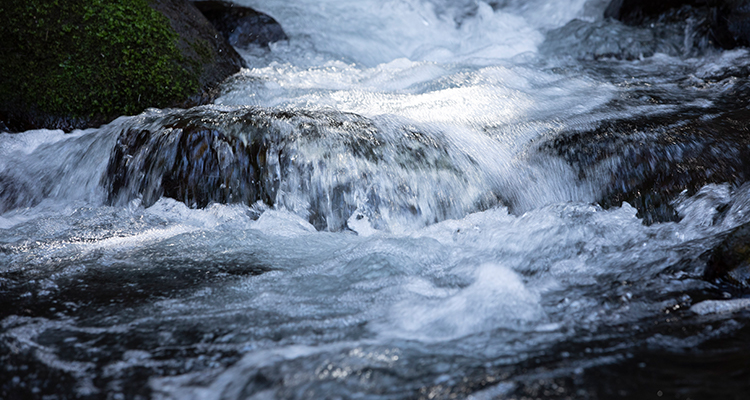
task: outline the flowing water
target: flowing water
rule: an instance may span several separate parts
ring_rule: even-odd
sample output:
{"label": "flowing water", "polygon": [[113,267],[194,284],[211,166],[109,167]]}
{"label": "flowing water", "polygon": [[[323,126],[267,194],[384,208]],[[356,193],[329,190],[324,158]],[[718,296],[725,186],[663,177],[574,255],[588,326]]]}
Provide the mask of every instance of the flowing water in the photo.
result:
{"label": "flowing water", "polygon": [[[702,279],[708,253],[729,230],[750,220],[750,187],[722,180],[676,195],[669,205],[676,217],[645,221],[638,205],[609,198],[621,177],[644,166],[634,151],[654,146],[658,128],[590,136],[604,125],[645,119],[678,128],[710,119],[722,111],[724,98],[748,88],[742,72],[750,60],[746,50],[720,51],[694,44],[688,24],[647,55],[645,33],[601,17],[606,1],[295,0],[237,0],[277,18],[291,39],[266,48],[239,49],[249,66],[229,80],[215,104],[188,110],[149,110],[138,116],[124,116],[104,127],[69,133],[41,130],[0,136],[0,398],[302,399],[401,398],[741,398],[748,388],[748,311],[742,293]],[[678,157],[692,145],[669,137],[665,158]],[[627,49],[600,47],[612,36],[630,35]],[[599,152],[587,147],[606,135],[608,148]],[[718,156],[737,159],[731,147]]]}

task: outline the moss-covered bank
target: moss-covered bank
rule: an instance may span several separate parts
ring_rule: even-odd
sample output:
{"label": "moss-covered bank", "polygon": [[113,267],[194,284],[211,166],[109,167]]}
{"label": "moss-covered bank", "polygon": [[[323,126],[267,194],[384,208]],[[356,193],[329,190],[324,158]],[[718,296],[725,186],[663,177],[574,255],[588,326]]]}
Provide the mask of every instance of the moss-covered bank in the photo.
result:
{"label": "moss-covered bank", "polygon": [[[229,46],[212,41],[217,34],[188,1],[164,0],[28,0],[21,2],[14,0],[0,0],[0,14],[4,17],[0,29],[0,60],[0,117],[10,130],[23,130],[38,127],[50,127],[66,129],[96,125],[118,116],[137,113],[148,107],[165,107],[183,104],[187,102],[200,103],[209,87],[240,68],[241,60]],[[219,76],[205,77],[214,64],[222,62],[219,57],[232,57]],[[180,18],[192,18],[198,21],[177,21],[158,8],[168,9]]]}

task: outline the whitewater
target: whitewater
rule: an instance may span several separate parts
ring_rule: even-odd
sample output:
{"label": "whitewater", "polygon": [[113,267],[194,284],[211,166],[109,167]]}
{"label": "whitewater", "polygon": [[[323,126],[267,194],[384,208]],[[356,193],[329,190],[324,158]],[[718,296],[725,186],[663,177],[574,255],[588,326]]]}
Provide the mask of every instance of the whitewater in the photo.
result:
{"label": "whitewater", "polygon": [[[638,205],[609,197],[615,177],[641,167],[625,152],[586,154],[586,147],[556,151],[569,140],[611,122],[639,118],[679,118],[690,113],[714,114],[722,96],[743,82],[724,78],[750,61],[747,50],[696,49],[683,37],[674,37],[671,52],[642,53],[631,59],[579,57],[587,38],[565,34],[572,21],[616,32],[620,23],[601,17],[608,1],[295,0],[236,0],[279,20],[290,40],[238,50],[249,66],[228,80],[214,103],[189,110],[149,109],[140,115],[124,116],[100,128],[71,132],[40,130],[0,135],[0,349],[8,393],[50,398],[247,399],[360,398],[603,398],[666,394],[678,398],[690,384],[676,383],[693,349],[729,338],[747,338],[748,306],[741,295],[702,278],[707,254],[728,231],[750,221],[750,187],[718,181],[678,196],[669,204],[676,217],[645,221]],[[181,143],[206,143],[201,151],[216,152],[222,184],[186,165],[179,172],[190,184],[169,183],[176,153],[208,163]],[[617,379],[639,371],[664,377],[621,384]],[[697,363],[691,379],[710,379],[710,363]],[[652,143],[647,130],[622,143]],[[589,156],[594,160],[583,166],[571,161]]]}

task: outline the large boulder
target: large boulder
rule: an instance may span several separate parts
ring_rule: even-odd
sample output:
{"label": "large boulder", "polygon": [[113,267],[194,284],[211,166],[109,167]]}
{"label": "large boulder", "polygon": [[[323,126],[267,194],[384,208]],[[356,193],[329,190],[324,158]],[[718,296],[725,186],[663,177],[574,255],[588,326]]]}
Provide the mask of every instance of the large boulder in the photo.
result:
{"label": "large boulder", "polygon": [[59,1],[30,0],[22,2],[0,2],[0,15],[4,15],[4,23],[0,27],[3,44],[0,48],[0,119],[3,130],[19,131],[37,128],[57,128],[65,130],[95,126],[107,122],[120,115],[138,113],[148,107],[190,106],[210,101],[218,84],[241,68],[243,60],[192,4],[186,0],[136,0],[125,2],[107,0]]}
{"label": "large boulder", "polygon": [[230,2],[218,0],[193,1],[193,3],[214,26],[228,41],[233,46],[239,48],[246,48],[253,45],[267,47],[271,43],[288,39],[280,24],[270,16],[247,7],[242,7]]}
{"label": "large boulder", "polygon": [[483,179],[476,160],[452,147],[452,143],[437,131],[428,132],[417,126],[395,123],[389,119],[372,119],[355,114],[331,111],[282,110],[248,107],[203,106],[184,110],[149,111],[123,125],[111,155],[103,183],[110,205],[123,205],[140,198],[142,205],[148,207],[164,196],[198,208],[214,203],[240,203],[255,207],[275,207],[289,210],[306,219],[319,230],[335,231],[363,226],[350,224],[350,218],[369,220],[373,228],[387,230],[391,228],[390,222],[419,226],[461,216],[497,205],[499,200],[491,183]]}

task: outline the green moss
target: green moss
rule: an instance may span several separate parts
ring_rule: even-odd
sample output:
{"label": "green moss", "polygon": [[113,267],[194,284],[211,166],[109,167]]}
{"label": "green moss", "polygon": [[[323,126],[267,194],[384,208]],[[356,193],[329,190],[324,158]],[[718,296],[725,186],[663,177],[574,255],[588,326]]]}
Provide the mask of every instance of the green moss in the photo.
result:
{"label": "green moss", "polygon": [[198,77],[184,68],[184,59],[176,46],[177,36],[164,16],[149,7],[147,0],[0,0],[0,14],[5,16],[0,32],[3,39],[0,54],[3,64],[0,68],[0,99],[24,106],[32,106],[43,112],[68,117],[112,116],[137,113],[148,107],[164,107],[186,99],[198,90]]}
{"label": "green moss", "polygon": [[196,39],[191,45],[191,46],[198,56],[201,63],[206,64],[212,62],[214,58],[214,53],[211,47],[210,43],[203,39]]}

